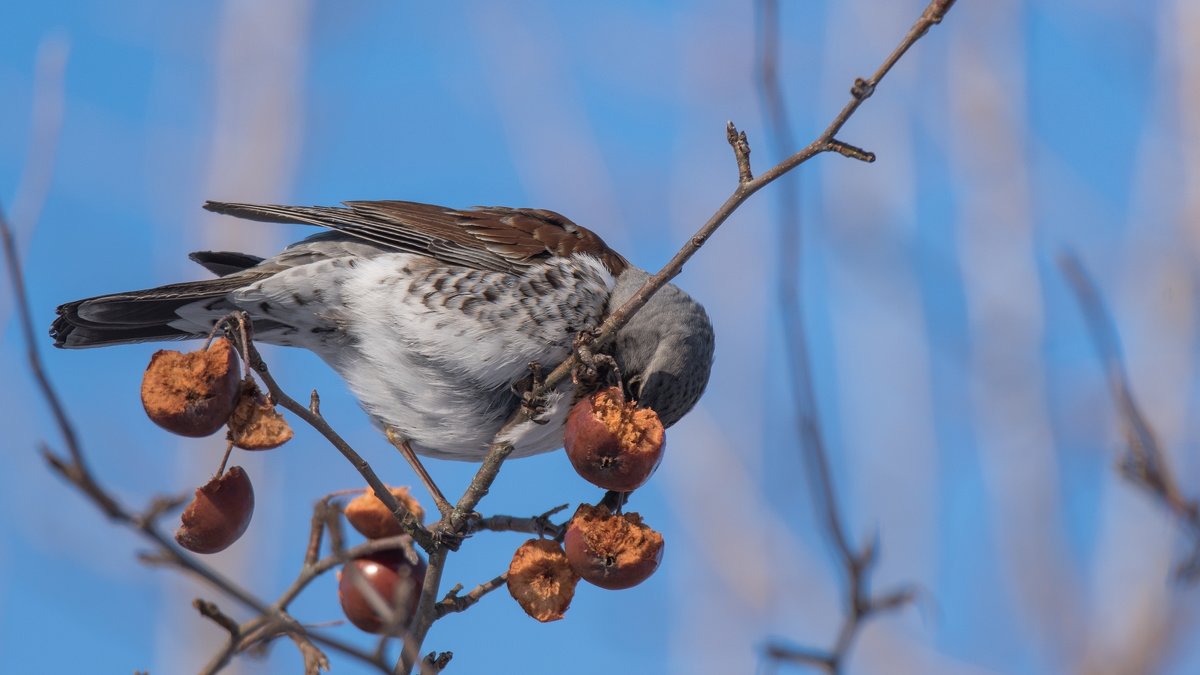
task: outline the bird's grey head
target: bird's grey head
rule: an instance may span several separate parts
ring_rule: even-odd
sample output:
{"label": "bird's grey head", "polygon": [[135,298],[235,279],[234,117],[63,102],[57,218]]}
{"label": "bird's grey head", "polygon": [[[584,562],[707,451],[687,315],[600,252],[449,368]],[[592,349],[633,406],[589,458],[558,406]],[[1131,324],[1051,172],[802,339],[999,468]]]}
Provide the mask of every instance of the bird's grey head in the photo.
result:
{"label": "bird's grey head", "polygon": [[[654,409],[665,426],[671,426],[692,409],[707,385],[713,360],[714,336],[711,323],[703,307],[675,285],[667,283],[617,332],[613,346],[613,356],[621,371],[626,391],[642,406]],[[609,300],[609,312],[620,307],[641,287],[649,276],[647,272],[630,266],[619,275]]]}

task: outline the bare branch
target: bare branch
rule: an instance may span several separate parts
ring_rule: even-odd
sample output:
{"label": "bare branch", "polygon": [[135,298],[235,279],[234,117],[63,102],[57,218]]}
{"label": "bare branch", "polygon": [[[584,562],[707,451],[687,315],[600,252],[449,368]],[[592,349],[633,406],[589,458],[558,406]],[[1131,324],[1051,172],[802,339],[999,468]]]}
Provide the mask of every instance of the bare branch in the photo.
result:
{"label": "bare branch", "polygon": [[251,324],[244,312],[236,312],[227,319],[227,324],[235,329],[234,340],[250,368],[259,375],[274,401],[300,418],[324,436],[355,468],[363,477],[376,495],[392,513],[406,533],[410,534],[419,546],[428,551],[437,545],[427,530],[421,526],[414,515],[404,508],[377,475],[371,465],[333,429],[319,412],[319,398],[310,397],[310,406],[304,406],[284,392],[272,375],[250,336]]}
{"label": "bare branch", "polygon": [[[844,616],[833,647],[828,650],[788,647],[769,643],[764,654],[768,660],[815,665],[832,674],[838,674],[862,625],[874,614],[897,609],[911,602],[914,592],[904,589],[876,598],[869,592],[870,576],[877,556],[872,543],[857,550],[851,545],[839,507],[821,427],[802,308],[802,233],[798,190],[794,182],[787,181],[777,190],[781,227],[779,299],[793,397],[797,408],[798,432],[814,501],[827,537],[845,573]],[[858,161],[874,162],[875,154],[834,137],[863,102],[873,95],[880,81],[911,45],[940,20],[951,3],[932,1],[899,45],[869,80],[857,78],[851,89],[851,100],[816,141],[767,172],[767,176],[784,167],[795,166],[820,152],[834,152]],[[762,0],[760,18],[762,24],[759,60],[760,92],[778,153],[785,156],[795,146],[779,75],[778,0]],[[785,167],[774,176],[778,177],[789,170]]]}
{"label": "bare branch", "polygon": [[408,636],[394,670],[395,675],[408,675],[417,664],[422,646],[429,629],[437,617],[436,599],[439,588],[448,550],[444,548],[439,548],[430,553],[426,574],[416,613],[409,627]]}
{"label": "bare branch", "polygon": [[1097,289],[1079,261],[1071,252],[1059,257],[1059,265],[1079,304],[1106,375],[1120,417],[1125,428],[1126,452],[1119,460],[1119,470],[1128,481],[1154,497],[1184,524],[1193,540],[1192,552],[1176,567],[1176,577],[1189,583],[1200,579],[1200,501],[1183,497],[1173,471],[1163,452],[1155,434],[1136,401],[1121,355],[1119,338]]}
{"label": "bare branch", "polygon": [[505,585],[507,581],[507,571],[494,578],[477,586],[465,595],[458,595],[462,587],[458,585],[451,589],[447,594],[437,605],[437,618],[441,618],[447,614],[461,612],[476,604],[483,597],[492,591]]}
{"label": "bare branch", "polygon": [[569,504],[562,504],[537,516],[531,517],[518,517],[503,515],[496,515],[476,520],[470,524],[469,532],[473,532],[486,530],[500,532],[518,532],[550,537],[556,539],[562,535],[565,525],[556,525],[549,519],[554,515],[568,508]]}
{"label": "bare branch", "polygon": [[200,615],[213,621],[228,631],[232,639],[236,640],[240,637],[241,631],[237,622],[227,615],[223,613],[215,603],[199,598],[193,600],[193,607],[199,611]]}

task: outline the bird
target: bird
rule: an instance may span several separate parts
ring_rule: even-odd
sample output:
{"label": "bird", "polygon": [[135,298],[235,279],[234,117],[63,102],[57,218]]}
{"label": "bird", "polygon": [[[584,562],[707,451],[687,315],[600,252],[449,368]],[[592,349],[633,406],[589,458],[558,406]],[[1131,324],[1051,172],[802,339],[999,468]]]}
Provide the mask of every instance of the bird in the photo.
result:
{"label": "bird", "polygon": [[[486,206],[461,209],[404,201],[345,201],[339,206],[287,206],[207,201],[205,210],[252,221],[316,226],[324,229],[266,258],[230,251],[198,251],[188,256],[216,277],[88,298],[60,305],[50,331],[56,347],[68,349],[208,337],[230,312],[243,311],[250,319],[255,342],[310,349],[340,375],[372,421],[422,456],[480,462],[494,440],[510,443],[515,458],[561,449],[568,410],[583,395],[569,377],[547,392],[537,417],[501,430],[522,403],[521,385],[530,378],[531,364],[550,370],[571,356],[576,336],[593,330],[651,277],[607,245],[596,233],[551,210]],[[667,428],[693,409],[707,386],[714,358],[714,328],[703,306],[674,284],[667,283],[599,351],[615,363],[622,388],[639,406],[653,409]]]}

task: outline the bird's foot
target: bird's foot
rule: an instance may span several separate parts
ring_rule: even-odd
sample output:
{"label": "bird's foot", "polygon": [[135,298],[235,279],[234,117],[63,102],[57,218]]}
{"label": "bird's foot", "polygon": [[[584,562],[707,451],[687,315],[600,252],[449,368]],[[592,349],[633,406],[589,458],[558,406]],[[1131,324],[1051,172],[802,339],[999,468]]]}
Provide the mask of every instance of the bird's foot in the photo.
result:
{"label": "bird's foot", "polygon": [[482,520],[482,515],[473,511],[462,516],[458,511],[451,511],[448,515],[430,526],[429,530],[435,543],[452,551],[457,551],[465,539],[475,528],[475,524]]}
{"label": "bird's foot", "polygon": [[537,394],[541,389],[545,379],[542,365],[536,362],[532,362],[528,365],[529,375],[513,385],[512,391],[521,397],[521,408],[525,416],[534,423],[543,425],[549,422],[545,393]]}
{"label": "bird's foot", "polygon": [[580,391],[589,392],[612,386],[619,386],[621,381],[620,370],[614,358],[610,355],[591,348],[595,338],[594,332],[586,331],[578,333],[572,346],[579,362],[572,372],[572,381]]}

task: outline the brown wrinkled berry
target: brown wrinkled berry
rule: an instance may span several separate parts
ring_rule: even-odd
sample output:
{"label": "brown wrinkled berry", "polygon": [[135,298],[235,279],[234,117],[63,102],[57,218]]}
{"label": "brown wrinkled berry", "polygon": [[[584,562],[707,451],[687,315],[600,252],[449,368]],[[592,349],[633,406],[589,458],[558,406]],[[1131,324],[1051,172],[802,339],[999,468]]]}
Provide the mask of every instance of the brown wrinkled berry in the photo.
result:
{"label": "brown wrinkled berry", "polygon": [[635,403],[626,401],[620,388],[613,387],[596,393],[578,402],[569,413],[565,430],[564,447],[573,466],[582,477],[595,485],[609,490],[627,492],[643,485],[656,470],[662,459],[665,439],[663,425],[654,411],[647,408],[637,408]]}
{"label": "brown wrinkled berry", "polygon": [[225,549],[237,540],[248,528],[254,509],[254,494],[250,479],[241,467],[234,466],[222,475],[214,478],[195,492],[195,497],[184,510],[181,517],[182,525],[175,535],[176,541],[185,548],[196,553],[215,553]]}
{"label": "brown wrinkled berry", "polygon": [[[366,488],[362,494],[356,497],[347,504],[343,511],[346,518],[355,529],[369,539],[379,539],[403,534],[400,524],[387,507],[374,493],[372,489]],[[421,524],[424,520],[425,512],[419,503],[410,493],[408,487],[388,487],[391,493],[403,507],[414,515]]]}
{"label": "brown wrinkled berry", "polygon": [[360,584],[354,582],[352,569],[357,571],[362,581],[371,588],[383,603],[394,612],[398,612],[392,623],[393,630],[401,632],[406,628],[415,613],[426,571],[426,563],[412,548],[398,548],[365,555],[349,561],[338,573],[338,596],[345,615],[359,629],[371,633],[384,633],[390,627],[385,615],[379,612]]}
{"label": "brown wrinkled berry", "polygon": [[530,539],[521,545],[514,554],[508,571],[507,584],[510,594],[529,616],[541,622],[547,622],[562,619],[572,600],[579,577],[572,569],[562,546],[553,540],[543,539]]}
{"label": "brown wrinkled berry", "polygon": [[604,506],[595,507],[585,504],[579,507],[568,525],[564,540],[565,552],[572,568],[581,578],[597,586],[608,589],[623,589],[637,585],[653,574],[662,559],[664,542],[661,534],[644,525],[638,513],[613,514]]}
{"label": "brown wrinkled berry", "polygon": [[169,350],[160,350],[154,354],[144,374],[141,389],[141,396],[144,408],[149,418],[164,429],[183,436],[198,437],[211,435],[223,426],[233,412],[238,397],[240,372],[238,355],[226,338],[217,338],[208,349],[185,354]]}
{"label": "brown wrinkled berry", "polygon": [[228,438],[235,446],[245,450],[266,450],[276,448],[293,438],[293,432],[285,419],[275,408],[274,404],[264,396],[252,377],[248,374],[242,381],[235,409],[228,420]]}

